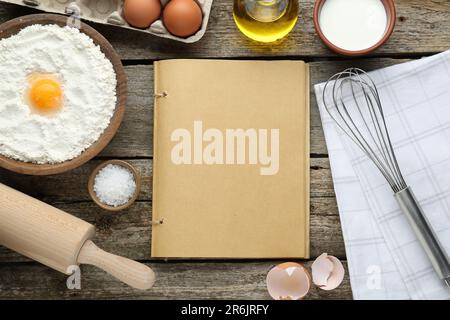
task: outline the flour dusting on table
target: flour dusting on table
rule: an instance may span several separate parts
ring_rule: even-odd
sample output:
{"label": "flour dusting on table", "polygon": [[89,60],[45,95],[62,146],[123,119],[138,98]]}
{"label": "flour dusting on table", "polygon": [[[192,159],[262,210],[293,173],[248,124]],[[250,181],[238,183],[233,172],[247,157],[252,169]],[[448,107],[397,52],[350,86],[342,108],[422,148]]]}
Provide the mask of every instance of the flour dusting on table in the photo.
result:
{"label": "flour dusting on table", "polygon": [[[0,41],[0,154],[13,159],[41,164],[48,163],[59,163],[75,158],[97,141],[109,124],[116,106],[116,76],[111,63],[89,36],[72,27],[60,27],[56,25],[35,25],[22,29],[18,34]],[[29,77],[37,73],[48,74],[57,78],[61,86],[63,100],[61,109],[55,114],[50,116],[34,112],[25,98],[29,83]]]}

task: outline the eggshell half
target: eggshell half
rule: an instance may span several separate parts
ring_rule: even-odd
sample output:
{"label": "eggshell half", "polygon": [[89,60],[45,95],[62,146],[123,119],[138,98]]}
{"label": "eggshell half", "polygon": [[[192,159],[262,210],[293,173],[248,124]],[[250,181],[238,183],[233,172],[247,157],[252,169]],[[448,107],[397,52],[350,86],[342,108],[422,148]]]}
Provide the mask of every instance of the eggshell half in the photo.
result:
{"label": "eggshell half", "polygon": [[266,282],[268,291],[271,297],[276,300],[298,300],[304,298],[309,292],[311,284],[311,279],[307,270],[301,265],[297,263],[289,262],[280,264],[271,269],[267,275]]}
{"label": "eggshell half", "polygon": [[342,283],[345,274],[345,270],[340,260],[333,256],[330,256],[326,253],[322,253],[314,262],[311,267],[312,271],[312,276],[314,284],[320,288],[327,291],[332,290],[338,287]]}

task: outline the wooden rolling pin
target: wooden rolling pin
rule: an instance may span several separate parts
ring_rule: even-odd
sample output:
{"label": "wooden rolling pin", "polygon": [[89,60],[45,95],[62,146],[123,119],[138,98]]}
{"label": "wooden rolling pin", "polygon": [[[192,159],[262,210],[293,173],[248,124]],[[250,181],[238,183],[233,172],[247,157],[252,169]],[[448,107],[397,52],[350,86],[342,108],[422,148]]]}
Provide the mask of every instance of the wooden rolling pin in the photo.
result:
{"label": "wooden rolling pin", "polygon": [[4,185],[0,183],[0,244],[21,254],[39,262],[63,273],[69,274],[68,266],[87,264],[97,266],[132,287],[139,289],[150,289],[155,281],[155,274],[150,268],[141,263],[108,253],[98,248],[91,240],[96,232],[94,226],[82,220]]}

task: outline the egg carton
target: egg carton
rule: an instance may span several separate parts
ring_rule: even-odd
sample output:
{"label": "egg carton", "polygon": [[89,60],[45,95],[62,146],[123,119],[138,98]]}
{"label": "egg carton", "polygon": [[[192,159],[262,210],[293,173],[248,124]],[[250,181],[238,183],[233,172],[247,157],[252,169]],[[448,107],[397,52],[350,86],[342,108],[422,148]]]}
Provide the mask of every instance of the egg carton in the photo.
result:
{"label": "egg carton", "polygon": [[[102,24],[118,26],[124,28],[147,33],[164,38],[172,39],[178,41],[186,43],[193,43],[201,39],[206,31],[213,0],[194,0],[201,6],[203,13],[203,22],[200,30],[192,36],[185,38],[178,37],[170,34],[164,25],[161,19],[157,20],[147,29],[143,29],[135,28],[129,25],[124,18],[122,13],[123,9],[123,0],[32,0],[0,0],[0,2],[4,2],[38,9],[47,12],[63,14],[79,17],[86,20]],[[170,0],[160,0],[164,7]]]}

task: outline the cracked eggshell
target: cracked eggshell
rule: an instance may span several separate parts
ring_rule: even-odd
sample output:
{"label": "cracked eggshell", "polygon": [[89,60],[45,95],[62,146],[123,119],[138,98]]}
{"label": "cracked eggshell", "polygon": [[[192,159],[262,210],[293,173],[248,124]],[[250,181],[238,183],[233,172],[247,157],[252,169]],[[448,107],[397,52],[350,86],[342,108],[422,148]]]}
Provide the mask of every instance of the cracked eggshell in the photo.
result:
{"label": "cracked eggshell", "polygon": [[311,285],[311,279],[308,271],[300,264],[291,262],[287,262],[278,265],[271,269],[267,275],[266,282],[268,291],[271,297],[276,300],[298,300],[304,298],[309,292]]}
{"label": "cracked eggshell", "polygon": [[314,262],[311,267],[312,271],[312,276],[314,284],[320,288],[327,291],[332,290],[338,287],[342,283],[345,274],[345,270],[340,260],[333,256],[330,256],[326,253],[322,253]]}

